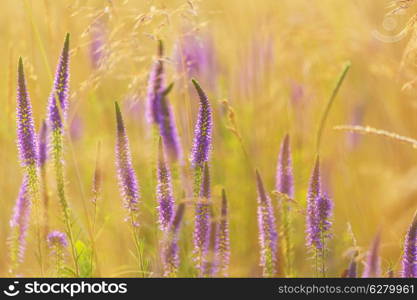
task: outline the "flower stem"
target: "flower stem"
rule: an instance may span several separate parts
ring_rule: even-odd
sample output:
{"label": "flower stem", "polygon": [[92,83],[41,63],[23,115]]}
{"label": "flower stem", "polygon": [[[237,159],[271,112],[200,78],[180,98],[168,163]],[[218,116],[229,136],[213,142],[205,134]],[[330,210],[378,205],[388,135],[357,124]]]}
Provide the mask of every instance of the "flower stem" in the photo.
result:
{"label": "flower stem", "polygon": [[137,225],[135,223],[133,213],[130,214],[130,219],[131,223],[132,231],[133,236],[136,250],[137,254],[138,262],[139,273],[142,278],[145,278],[145,270],[143,262],[143,255],[142,250],[138,236],[139,234]]}
{"label": "flower stem", "polygon": [[40,212],[40,205],[39,184],[38,167],[34,164],[28,166],[26,171],[27,173],[29,192],[34,206],[35,232],[36,235],[38,256],[41,273],[42,277],[44,274],[43,250],[42,235],[41,231],[42,222],[42,218]]}
{"label": "flower stem", "polygon": [[53,132],[52,146],[53,144],[53,157],[56,179],[58,198],[60,202],[63,211],[64,223],[66,228],[66,232],[69,238],[71,248],[71,252],[75,269],[75,273],[78,278],[79,276],[79,269],[77,256],[73,232],[70,217],[70,209],[67,202],[65,192],[65,184],[63,164],[62,141],[62,134],[58,129]]}

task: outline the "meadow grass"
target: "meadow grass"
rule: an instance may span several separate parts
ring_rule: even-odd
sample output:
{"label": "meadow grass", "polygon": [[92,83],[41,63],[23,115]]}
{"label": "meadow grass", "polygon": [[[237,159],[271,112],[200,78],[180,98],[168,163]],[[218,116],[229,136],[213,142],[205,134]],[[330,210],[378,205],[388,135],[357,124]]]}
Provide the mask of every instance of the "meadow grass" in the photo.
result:
{"label": "meadow grass", "polygon": [[[414,61],[416,52],[415,23],[417,8],[414,1],[321,1],[312,6],[309,0],[211,1],[156,0],[90,1],[4,1],[0,4],[2,25],[0,57],[0,96],[4,101],[0,116],[0,184],[1,188],[0,243],[7,255],[0,256],[0,276],[119,277],[214,277],[218,276],[261,277],[417,276],[414,214],[417,208],[416,162],[417,132],[415,89],[417,72]],[[395,28],[386,27],[388,17]]]}

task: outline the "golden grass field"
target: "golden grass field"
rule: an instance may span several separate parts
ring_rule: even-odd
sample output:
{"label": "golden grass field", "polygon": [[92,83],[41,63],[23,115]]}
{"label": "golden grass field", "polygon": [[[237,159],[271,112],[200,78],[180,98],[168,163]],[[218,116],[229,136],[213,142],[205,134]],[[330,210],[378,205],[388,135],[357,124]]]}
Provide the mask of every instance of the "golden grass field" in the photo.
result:
{"label": "golden grass field", "polygon": [[[214,61],[211,70],[197,78],[208,94],[213,110],[213,149],[210,163],[213,210],[218,211],[222,187],[228,192],[231,251],[229,275],[235,277],[260,277],[255,169],[259,169],[275,207],[274,187],[277,159],[281,141],[287,132],[291,139],[295,186],[293,232],[295,276],[314,276],[314,267],[305,246],[305,211],[308,182],[317,152],[317,132],[327,103],[345,63],[349,61],[351,66],[329,112],[323,132],[320,148],[323,181],[334,202],[333,225],[327,261],[328,276],[339,277],[348,266],[353,249],[358,249],[359,273],[374,236],[380,231],[382,276],[392,269],[399,273],[405,235],[417,208],[417,153],[412,144],[376,134],[353,134],[333,127],[340,125],[368,126],[417,139],[416,59],[415,51],[417,32],[410,21],[417,12],[417,6],[413,4],[399,14],[388,16],[390,1],[362,0],[309,0],[207,1],[72,0],[3,0],[0,4],[0,140],[0,243],[3,253],[0,257],[0,276],[40,276],[33,231],[30,226],[24,260],[15,273],[11,274],[7,243],[10,233],[10,220],[23,176],[16,145],[16,94],[18,57],[23,57],[36,130],[46,116],[46,109],[56,65],[66,33],[71,33],[70,60],[70,106],[66,128],[64,152],[67,197],[74,216],[74,236],[86,246],[81,258],[87,266],[91,250],[92,202],[92,185],[97,153],[97,143],[101,143],[102,188],[98,202],[95,234],[96,260],[92,271],[84,270],[79,276],[129,277],[138,275],[133,251],[134,247],[118,187],[115,163],[116,126],[114,112],[114,100],[119,102],[125,121],[134,166],[141,190],[139,238],[143,240],[144,256],[149,265],[147,276],[158,277],[162,275],[159,249],[161,234],[158,228],[155,196],[157,149],[156,139],[146,120],[145,105],[149,72],[156,53],[158,38],[165,43],[167,81],[176,83],[170,96],[184,153],[183,178],[174,172],[174,193],[176,202],[191,201],[192,174],[189,159],[199,100],[190,83],[190,78],[175,67],[174,57],[176,46],[185,33],[212,38]],[[179,276],[194,276],[192,254],[193,208],[188,204],[180,235],[181,263]],[[65,231],[58,203],[52,166],[48,162],[49,228]],[[98,21],[103,27],[105,57],[97,69],[91,63],[92,28]],[[49,265],[44,276],[57,276]],[[71,267],[71,257],[68,251],[64,261]],[[393,42],[402,29],[407,31]]]}

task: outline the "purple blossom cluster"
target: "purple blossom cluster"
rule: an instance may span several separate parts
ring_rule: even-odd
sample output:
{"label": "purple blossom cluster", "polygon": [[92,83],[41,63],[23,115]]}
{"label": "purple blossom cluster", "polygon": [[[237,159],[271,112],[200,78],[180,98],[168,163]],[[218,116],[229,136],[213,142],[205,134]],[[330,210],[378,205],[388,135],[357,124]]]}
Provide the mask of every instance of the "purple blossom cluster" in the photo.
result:
{"label": "purple blossom cluster", "polygon": [[117,128],[116,151],[116,162],[120,189],[124,200],[124,205],[128,211],[130,220],[134,226],[138,226],[138,222],[137,218],[139,199],[140,198],[138,182],[136,176],[132,163],[128,139],[121,112],[117,101],[115,104]]}
{"label": "purple blossom cluster", "polygon": [[159,152],[157,172],[157,196],[159,216],[159,223],[162,230],[165,231],[167,230],[172,219],[174,214],[174,199],[171,178],[171,172],[165,158],[164,149],[163,144],[161,138],[159,141]]}
{"label": "purple blossom cluster", "polygon": [[310,180],[307,198],[306,226],[306,231],[307,247],[316,247],[320,242],[319,230],[317,214],[317,199],[320,195],[321,190],[320,167],[319,158],[317,157],[313,171]]}
{"label": "purple blossom cluster", "polygon": [[417,212],[416,212],[406,235],[404,245],[404,252],[402,262],[402,276],[405,277],[417,278]]}
{"label": "purple blossom cluster", "polygon": [[51,92],[49,97],[48,112],[48,125],[51,131],[58,131],[61,135],[63,128],[63,123],[67,117],[69,102],[68,104],[69,92],[69,41],[70,35],[67,33],[61,55],[59,59],[55,75],[54,84]]}
{"label": "purple blossom cluster", "polygon": [[162,41],[159,41],[158,46],[158,53],[151,70],[148,82],[147,104],[148,118],[150,122],[158,127],[167,151],[168,157],[171,161],[177,161],[181,160],[182,152],[175,122],[173,111],[171,105],[168,100],[168,94],[174,85],[172,84],[167,87],[165,82],[164,59],[164,49]]}
{"label": "purple blossom cluster", "polygon": [[17,106],[17,136],[18,146],[21,163],[25,167],[37,165],[38,161],[38,152],[37,137],[35,131],[34,122],[32,114],[32,108],[28,90],[27,90],[22,58],[19,59],[18,74]]}
{"label": "purple blossom cluster", "polygon": [[287,195],[291,200],[294,196],[294,183],[292,166],[291,155],[290,139],[288,133],[284,138],[283,142],[282,142],[279,156],[278,160],[278,164],[276,178],[276,190],[281,193]]}
{"label": "purple blossom cluster", "polygon": [[227,271],[230,261],[230,241],[229,232],[228,209],[228,203],[225,190],[223,188],[222,192],[222,196],[221,209],[220,220],[218,223],[217,234],[216,247],[215,251],[219,257],[217,258],[220,274],[223,276],[227,276]]}
{"label": "purple blossom cluster", "polygon": [[28,192],[28,181],[26,177],[24,177],[13,211],[13,215],[10,221],[10,225],[11,229],[14,234],[11,241],[13,251],[12,252],[12,260],[16,260],[20,263],[23,261],[26,248],[26,239],[28,231],[30,219],[31,203],[30,198]]}
{"label": "purple blossom cluster", "polygon": [[200,105],[198,113],[197,122],[195,126],[193,146],[191,160],[194,167],[201,167],[204,163],[209,161],[209,157],[211,148],[212,128],[212,112],[210,104],[207,96],[200,86],[196,80],[192,80],[192,84],[193,83],[199,97]]}
{"label": "purple blossom cluster", "polygon": [[185,204],[181,202],[178,207],[166,233],[165,241],[162,252],[162,259],[164,267],[164,276],[175,276],[179,266],[180,261],[179,254],[178,235],[182,220],[184,215],[185,209]]}
{"label": "purple blossom cluster", "polygon": [[147,110],[148,118],[149,122],[158,125],[160,116],[160,104],[161,98],[165,88],[165,83],[163,55],[163,45],[162,41],[159,41],[158,46],[158,50],[157,57],[151,69],[148,82],[147,103]]}
{"label": "purple blossom cluster", "polygon": [[210,189],[210,183],[209,168],[207,163],[204,163],[203,174],[200,188],[200,192],[198,198],[195,209],[195,217],[194,240],[194,248],[196,259],[196,263],[198,268],[202,271],[202,260],[207,253],[209,245],[210,229],[211,212]]}
{"label": "purple blossom cluster", "polygon": [[67,247],[68,245],[68,241],[65,233],[56,230],[51,232],[50,232],[47,237],[47,242],[50,248],[51,247],[58,247],[62,249]]}
{"label": "purple blossom cluster", "polygon": [[258,171],[256,171],[256,176],[258,195],[258,218],[259,240],[261,251],[260,264],[263,269],[264,276],[270,277],[275,275],[277,259],[276,255],[278,244],[278,234],[276,230],[276,222],[271,200],[267,194],[261,177]]}

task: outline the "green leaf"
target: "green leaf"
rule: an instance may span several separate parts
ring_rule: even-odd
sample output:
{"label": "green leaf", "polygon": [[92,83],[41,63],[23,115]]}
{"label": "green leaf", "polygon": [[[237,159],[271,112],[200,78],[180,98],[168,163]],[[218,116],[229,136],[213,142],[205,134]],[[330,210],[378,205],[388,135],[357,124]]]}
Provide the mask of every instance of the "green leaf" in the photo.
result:
{"label": "green leaf", "polygon": [[80,277],[91,277],[92,275],[92,267],[91,262],[92,256],[92,252],[91,248],[87,247],[81,240],[77,240],[75,244],[75,245],[79,267]]}

